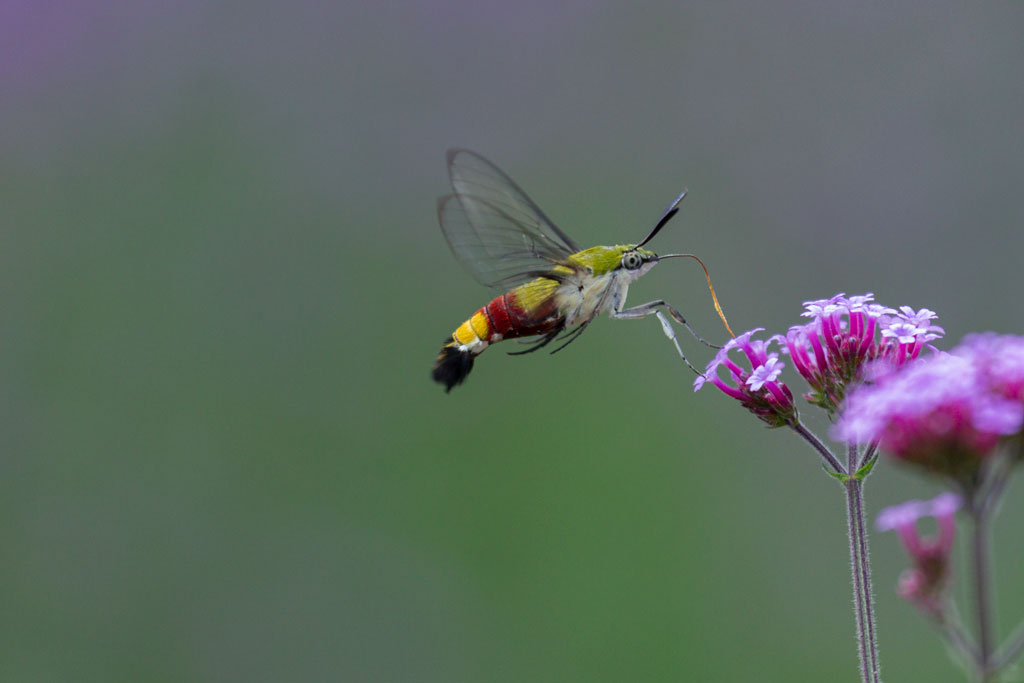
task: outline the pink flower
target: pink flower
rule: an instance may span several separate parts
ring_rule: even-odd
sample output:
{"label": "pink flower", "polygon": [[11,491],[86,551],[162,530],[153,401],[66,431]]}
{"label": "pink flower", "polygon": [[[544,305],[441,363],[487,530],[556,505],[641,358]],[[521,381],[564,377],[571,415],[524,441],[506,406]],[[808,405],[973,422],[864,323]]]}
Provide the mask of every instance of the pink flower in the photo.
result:
{"label": "pink flower", "polygon": [[[727,342],[708,365],[704,374],[694,381],[694,391],[698,390],[707,382],[714,384],[725,394],[738,400],[749,410],[771,426],[776,427],[795,422],[796,412],[791,391],[778,378],[784,366],[776,352],[768,352],[770,341],[753,340],[752,336],[764,328],[755,328]],[[742,351],[750,365],[749,371],[731,359],[729,353],[736,350]],[[718,376],[719,367],[724,367],[729,371],[731,384]]]}
{"label": "pink flower", "polygon": [[[942,353],[889,372],[878,373],[871,384],[859,386],[846,399],[841,417],[833,429],[833,436],[838,439],[863,443],[878,442],[882,449],[894,457],[949,477],[968,489],[975,484],[981,463],[1006,436],[1018,433],[1024,424],[1024,401],[1006,397],[1006,392],[1013,393],[1014,382],[994,382],[990,340],[957,348],[956,355]],[[1000,379],[1013,378],[1012,373],[995,373]]]}
{"label": "pink flower", "polygon": [[897,366],[917,357],[925,344],[941,336],[942,329],[931,324],[936,314],[928,309],[916,311],[906,305],[897,310],[874,303],[872,293],[848,297],[840,293],[828,299],[804,302],[805,310],[802,316],[813,318],[808,324],[791,327],[787,334],[773,337],[793,359],[795,368],[813,389],[804,398],[832,413],[837,410],[851,382],[860,378],[867,363],[885,360],[889,366]]}
{"label": "pink flower", "polygon": [[991,390],[1008,399],[1024,401],[1024,337],[1012,335],[999,335],[990,332],[968,335],[952,353],[965,358],[977,366]]}
{"label": "pink flower", "polygon": [[[879,513],[875,526],[881,531],[896,530],[913,563],[913,567],[906,570],[900,576],[897,590],[899,595],[929,615],[936,616],[941,615],[950,572],[950,560],[955,534],[955,512],[962,506],[960,497],[951,493],[944,493],[928,501],[911,500],[899,505],[886,508]],[[933,517],[937,520],[938,532],[934,537],[926,539],[921,537],[917,528],[917,521],[923,517]]]}

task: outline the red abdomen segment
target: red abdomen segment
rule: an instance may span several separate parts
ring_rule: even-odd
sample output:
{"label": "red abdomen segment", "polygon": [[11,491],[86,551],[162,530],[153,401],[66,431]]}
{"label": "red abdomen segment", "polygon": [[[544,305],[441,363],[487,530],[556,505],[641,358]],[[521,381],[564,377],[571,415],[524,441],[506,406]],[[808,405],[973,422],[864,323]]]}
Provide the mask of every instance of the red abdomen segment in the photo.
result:
{"label": "red abdomen segment", "polygon": [[442,349],[434,366],[433,378],[446,386],[446,391],[462,382],[471,370],[474,357],[485,349],[491,343],[506,339],[555,333],[561,328],[563,320],[558,313],[554,292],[555,282],[540,278],[492,299],[457,328]]}
{"label": "red abdomen segment", "polygon": [[480,310],[487,316],[490,335],[498,334],[503,338],[514,338],[549,333],[558,326],[555,303],[553,298],[530,311],[520,305],[516,290],[494,298]]}

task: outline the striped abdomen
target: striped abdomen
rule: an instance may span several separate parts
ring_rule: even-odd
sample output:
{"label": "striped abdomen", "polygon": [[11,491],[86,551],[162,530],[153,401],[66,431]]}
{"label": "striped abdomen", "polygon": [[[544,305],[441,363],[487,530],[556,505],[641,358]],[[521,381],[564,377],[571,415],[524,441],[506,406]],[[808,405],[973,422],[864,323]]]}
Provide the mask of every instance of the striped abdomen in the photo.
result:
{"label": "striped abdomen", "polygon": [[557,282],[543,278],[538,278],[493,299],[456,329],[439,354],[432,373],[433,379],[446,385],[446,392],[463,381],[472,368],[474,358],[492,343],[511,338],[548,334],[560,328],[563,318],[558,313],[554,294]]}

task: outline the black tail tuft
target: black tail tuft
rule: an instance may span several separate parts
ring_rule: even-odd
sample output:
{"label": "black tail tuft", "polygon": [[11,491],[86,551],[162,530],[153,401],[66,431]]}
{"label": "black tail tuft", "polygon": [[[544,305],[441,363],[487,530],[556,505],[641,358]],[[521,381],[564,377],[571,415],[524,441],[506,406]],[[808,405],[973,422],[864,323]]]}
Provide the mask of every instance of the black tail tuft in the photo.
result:
{"label": "black tail tuft", "polygon": [[432,373],[432,379],[446,386],[446,393],[458,384],[462,383],[473,367],[474,355],[467,351],[461,351],[455,343],[449,342],[442,349],[435,363]]}

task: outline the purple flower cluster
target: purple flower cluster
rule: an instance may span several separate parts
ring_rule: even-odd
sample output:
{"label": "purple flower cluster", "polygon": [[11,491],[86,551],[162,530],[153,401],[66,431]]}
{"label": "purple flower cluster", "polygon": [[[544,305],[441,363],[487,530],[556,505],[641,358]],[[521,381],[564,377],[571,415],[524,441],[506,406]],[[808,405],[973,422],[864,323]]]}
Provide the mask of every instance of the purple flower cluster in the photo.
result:
{"label": "purple flower cluster", "polygon": [[1019,433],[1024,423],[1024,338],[974,334],[950,354],[941,353],[902,368],[875,376],[872,383],[859,386],[846,399],[842,416],[834,427],[833,436],[839,439],[863,443],[876,442],[892,456],[949,477],[968,489],[975,484],[981,463],[1006,436]]}
{"label": "purple flower cluster", "polygon": [[993,392],[1008,399],[1024,402],[1024,337],[991,333],[978,333],[967,336],[959,347],[952,352],[971,361],[982,375],[985,382]]}
{"label": "purple flower cluster", "polygon": [[836,411],[850,382],[859,378],[865,364],[874,361],[885,361],[888,366],[898,366],[917,357],[924,345],[944,334],[942,328],[932,324],[936,314],[928,309],[915,310],[906,305],[897,310],[874,303],[872,293],[848,297],[841,293],[827,299],[804,302],[805,312],[801,315],[812,319],[808,323],[790,328],[787,334],[773,336],[790,356],[796,369],[812,388],[805,399],[832,413]]}
{"label": "purple flower cluster", "polygon": [[[961,505],[960,497],[951,493],[944,493],[928,501],[911,500],[896,506],[885,508],[879,514],[875,525],[881,531],[896,530],[913,563],[913,567],[904,571],[900,577],[897,590],[900,595],[930,616],[940,616],[943,611],[943,604],[950,571],[950,560],[955,534],[954,515]],[[925,539],[920,536],[917,527],[918,520],[925,517],[934,517],[939,530],[933,538]]]}
{"label": "purple flower cluster", "polygon": [[[694,391],[698,390],[708,381],[726,394],[740,401],[746,408],[774,428],[796,422],[796,411],[792,394],[788,387],[777,379],[785,365],[779,359],[778,353],[769,351],[770,341],[755,340],[751,337],[764,328],[754,328],[727,342],[708,365],[703,376],[699,376],[694,383]],[[732,360],[728,354],[735,350],[741,351],[749,362],[750,370],[746,369]],[[719,367],[724,367],[729,371],[731,384],[718,376]]]}
{"label": "purple flower cluster", "polygon": [[[812,390],[803,397],[834,414],[845,394],[847,385],[854,379],[859,379],[867,363],[884,361],[887,366],[898,366],[918,357],[922,348],[943,333],[942,329],[930,323],[937,315],[928,309],[916,311],[905,305],[898,310],[873,303],[873,293],[849,297],[841,293],[827,299],[805,302],[803,315],[813,319],[806,324],[792,327],[786,335],[775,335],[766,341],[752,340],[752,335],[764,328],[756,328],[728,342],[707,366],[704,377],[699,377],[694,384],[696,391],[709,381],[772,426],[796,425],[797,414],[790,389],[778,379],[784,364],[777,353],[769,350],[770,344],[778,344],[782,352],[789,354],[798,373],[809,383]],[[729,351],[740,349],[751,363],[749,371],[730,360]],[[731,383],[719,378],[718,371],[722,365],[730,371]]]}

